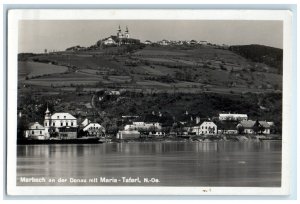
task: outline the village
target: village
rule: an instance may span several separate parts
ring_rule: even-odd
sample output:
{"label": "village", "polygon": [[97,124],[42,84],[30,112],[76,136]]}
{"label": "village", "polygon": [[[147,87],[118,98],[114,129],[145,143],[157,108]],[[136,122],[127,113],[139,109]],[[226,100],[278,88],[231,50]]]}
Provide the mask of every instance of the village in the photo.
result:
{"label": "village", "polygon": [[29,124],[28,128],[25,132],[25,138],[29,140],[64,140],[82,138],[97,138],[102,139],[107,137],[112,139],[121,140],[132,140],[147,137],[153,138],[178,137],[182,137],[201,136],[205,137],[210,136],[220,136],[233,135],[237,136],[246,135],[270,135],[274,127],[274,123],[271,121],[262,121],[249,119],[247,114],[224,113],[220,113],[218,117],[214,117],[203,120],[198,116],[190,113],[187,110],[181,117],[177,119],[173,117],[169,118],[158,112],[153,111],[152,113],[144,116],[122,116],[123,121],[126,121],[123,127],[115,135],[107,134],[103,125],[86,118],[79,124],[77,118],[67,112],[51,113],[48,108],[45,112],[44,123],[34,122]]}

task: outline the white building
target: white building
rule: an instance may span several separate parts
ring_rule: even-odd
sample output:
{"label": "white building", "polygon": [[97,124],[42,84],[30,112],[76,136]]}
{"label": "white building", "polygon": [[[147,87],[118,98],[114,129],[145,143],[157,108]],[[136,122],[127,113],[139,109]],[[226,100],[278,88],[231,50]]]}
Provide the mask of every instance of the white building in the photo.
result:
{"label": "white building", "polygon": [[148,40],[147,40],[143,43],[147,45],[153,44],[152,43],[152,42]]}
{"label": "white building", "polygon": [[157,123],[147,123],[139,121],[140,122],[133,122],[133,124],[131,124],[125,125],[124,130],[147,130],[153,127],[154,128],[157,130],[161,130],[161,124],[156,122]]}
{"label": "white building", "polygon": [[159,44],[164,46],[169,45],[169,41],[164,39],[163,40],[159,42]]}
{"label": "white building", "polygon": [[233,114],[227,113],[229,114],[219,114],[219,120],[230,120],[237,121],[248,120],[248,118],[247,114]]}
{"label": "white building", "polygon": [[45,136],[45,130],[44,125],[43,127],[40,123],[36,122],[34,123],[30,123],[28,128],[25,132],[25,137],[29,139],[36,139],[41,140],[48,139]]}
{"label": "white building", "polygon": [[119,139],[135,139],[140,138],[140,134],[139,131],[135,130],[126,130],[122,131],[119,131],[117,134],[116,138]]}
{"label": "white building", "polygon": [[89,136],[94,136],[98,137],[104,134],[105,132],[105,128],[98,123],[90,123],[84,127],[83,130],[83,131],[87,131],[89,134]]}
{"label": "white building", "polygon": [[108,45],[113,45],[118,43],[111,37],[109,37],[107,38],[103,40],[102,39],[103,44]]}
{"label": "white building", "polygon": [[46,109],[45,116],[44,124],[45,130],[45,137],[48,138],[50,137],[52,133],[58,133],[58,137],[63,136],[63,138],[68,138],[70,135],[70,138],[76,138],[77,136],[77,119],[69,113],[63,113],[65,112],[59,113],[54,113],[52,116],[48,108]]}
{"label": "white building", "polygon": [[217,134],[217,125],[213,122],[209,121],[205,121],[199,126],[200,125],[192,127],[192,131],[190,131],[196,133],[196,135],[202,135],[202,134],[206,135],[210,135]]}
{"label": "white building", "polygon": [[84,127],[88,125],[91,121],[87,118],[86,119],[85,118],[81,124],[82,127]]}

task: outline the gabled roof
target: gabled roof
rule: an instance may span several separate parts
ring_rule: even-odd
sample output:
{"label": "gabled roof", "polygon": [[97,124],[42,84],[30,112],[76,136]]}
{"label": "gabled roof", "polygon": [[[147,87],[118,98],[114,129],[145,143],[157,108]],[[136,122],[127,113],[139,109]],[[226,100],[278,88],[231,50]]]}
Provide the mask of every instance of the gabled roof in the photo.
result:
{"label": "gabled roof", "polygon": [[238,122],[234,121],[221,121],[217,122],[218,129],[225,130],[235,130],[238,124]]}
{"label": "gabled roof", "polygon": [[212,121],[202,121],[204,122],[200,123],[200,127],[202,125],[204,125],[204,123],[214,123],[212,124],[217,125]]}
{"label": "gabled roof", "polygon": [[261,125],[265,128],[270,128],[270,124],[266,121],[259,121],[260,125]]}
{"label": "gabled roof", "polygon": [[245,128],[252,128],[256,122],[257,121],[249,120],[244,120],[239,123]]}
{"label": "gabled roof", "polygon": [[[245,128],[253,128],[254,124],[255,126],[256,121],[250,120],[244,120],[239,123]],[[265,128],[270,128],[270,126],[267,121],[257,121],[260,123],[258,124]]]}
{"label": "gabled roof", "polygon": [[44,126],[42,125],[38,122],[32,122],[28,124],[28,129],[36,129],[36,126],[38,126],[38,129],[44,129]]}
{"label": "gabled roof", "polygon": [[[51,115],[51,119],[63,119],[68,120],[72,119],[72,120],[76,119],[74,116],[69,113],[65,113],[61,112],[62,113],[53,113],[55,114]],[[60,118],[57,118],[58,117]]]}

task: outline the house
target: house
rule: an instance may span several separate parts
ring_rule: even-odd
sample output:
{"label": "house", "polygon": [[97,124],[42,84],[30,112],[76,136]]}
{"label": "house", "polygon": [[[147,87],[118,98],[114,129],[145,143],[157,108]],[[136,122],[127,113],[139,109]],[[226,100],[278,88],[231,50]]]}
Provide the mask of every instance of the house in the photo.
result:
{"label": "house", "polygon": [[84,127],[83,130],[84,131],[88,132],[88,135],[91,136],[99,137],[103,135],[104,135],[105,131],[105,128],[98,123],[90,123]]}
{"label": "house", "polygon": [[116,136],[116,138],[121,140],[124,139],[135,139],[140,138],[140,134],[139,131],[135,130],[122,130],[124,131],[119,131]]}
{"label": "house", "polygon": [[193,45],[195,45],[199,43],[195,40],[192,40],[188,42],[188,44]]}
{"label": "house", "polygon": [[[64,112],[51,114],[47,106],[47,109],[45,113],[44,125],[45,129],[45,136],[46,138],[55,137],[59,136],[65,139],[72,139],[77,137],[77,131],[78,127],[77,124],[77,120],[74,116],[69,113]],[[65,133],[60,134],[61,131]]]}
{"label": "house", "polygon": [[238,130],[237,128],[238,122],[236,121],[219,121],[217,124],[218,130],[218,134],[238,134]]}
{"label": "house", "polygon": [[163,40],[158,42],[159,44],[164,46],[169,45],[169,41],[164,39]]}
{"label": "house", "polygon": [[200,124],[202,125],[197,125],[193,127],[192,126],[192,130],[191,132],[196,134],[197,135],[203,135],[201,134],[210,135],[217,134],[217,126],[214,122],[210,121],[204,121],[204,122]]}
{"label": "house", "polygon": [[263,121],[259,121],[259,123],[263,128],[263,129],[262,133],[265,134],[270,134],[270,131],[271,127],[269,123],[271,122]]}
{"label": "house", "polygon": [[156,122],[147,122],[139,121],[137,122],[133,122],[132,124],[128,124],[124,126],[124,130],[126,131],[133,130],[148,130],[152,128],[156,130],[161,130],[161,128],[162,128],[160,123]]}
{"label": "house", "polygon": [[245,121],[241,121],[238,125],[237,127],[241,126],[242,128],[243,126],[244,131],[242,131],[246,134],[252,134],[254,133],[253,128],[253,127],[255,123],[255,121],[251,120],[243,120]]}
{"label": "house", "polygon": [[45,130],[44,126],[37,122],[33,123],[30,123],[27,130],[25,132],[25,137],[29,139],[33,139],[42,140],[47,139],[44,134]]}
{"label": "house", "polygon": [[205,41],[201,40],[203,41],[199,41],[199,44],[203,45],[207,45],[208,43],[209,42]]}
{"label": "house", "polygon": [[[244,131],[242,131],[246,134],[256,134],[260,132],[260,133],[265,134],[270,134],[270,130],[271,128],[270,124],[266,121],[258,121],[248,120],[244,120],[239,123],[237,127],[243,127]],[[255,130],[255,127],[257,127],[257,130]]]}
{"label": "house", "polygon": [[104,45],[115,45],[118,43],[114,40],[117,39],[113,36],[110,36],[110,37],[103,39],[102,42]]}
{"label": "house", "polygon": [[219,119],[220,121],[225,120],[240,121],[244,120],[248,120],[248,118],[247,114],[229,114],[231,113],[225,114],[221,113],[220,115],[219,113]]}
{"label": "house", "polygon": [[152,43],[152,42],[148,40],[147,40],[143,43],[147,45],[153,44]]}

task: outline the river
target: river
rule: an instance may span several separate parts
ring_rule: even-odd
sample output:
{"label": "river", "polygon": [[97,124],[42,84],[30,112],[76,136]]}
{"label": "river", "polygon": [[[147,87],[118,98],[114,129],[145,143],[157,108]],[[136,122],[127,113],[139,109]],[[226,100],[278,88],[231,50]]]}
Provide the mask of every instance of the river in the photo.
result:
{"label": "river", "polygon": [[[116,143],[92,144],[81,144],[33,145],[18,145],[17,150],[17,185],[26,186],[46,186],[50,185],[63,186],[77,185],[92,186],[204,186],[227,187],[279,187],[281,184],[281,141],[272,141],[256,142],[250,141],[244,142],[221,141],[217,142],[178,142]],[[36,182],[37,178],[41,179]]]}

